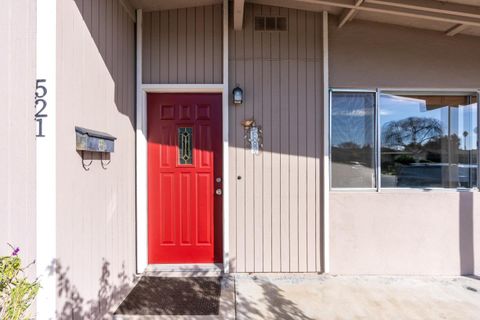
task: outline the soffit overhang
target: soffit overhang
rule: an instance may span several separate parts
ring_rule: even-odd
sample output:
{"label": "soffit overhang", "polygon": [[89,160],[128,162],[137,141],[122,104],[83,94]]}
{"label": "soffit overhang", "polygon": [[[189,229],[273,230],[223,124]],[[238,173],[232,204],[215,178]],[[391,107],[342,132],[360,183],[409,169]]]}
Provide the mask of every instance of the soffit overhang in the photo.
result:
{"label": "soffit overhang", "polygon": [[[338,28],[342,28],[354,19],[378,22],[443,32],[447,36],[462,34],[480,36],[480,0],[232,0],[233,5],[236,9],[234,15],[235,27],[241,28],[240,18],[244,11],[237,9],[243,6],[245,2],[284,7],[317,12],[326,11],[337,17]],[[178,8],[184,8],[222,3],[222,0],[129,0],[133,7],[142,9],[146,11],[167,10]]]}

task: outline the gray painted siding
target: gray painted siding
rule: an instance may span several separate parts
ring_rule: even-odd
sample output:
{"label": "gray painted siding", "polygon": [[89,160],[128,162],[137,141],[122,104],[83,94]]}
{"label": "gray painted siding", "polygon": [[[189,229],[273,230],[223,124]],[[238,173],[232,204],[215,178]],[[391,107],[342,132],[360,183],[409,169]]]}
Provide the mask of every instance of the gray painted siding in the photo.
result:
{"label": "gray painted siding", "polygon": [[[253,5],[246,3],[244,29],[235,32],[230,25],[229,46],[229,87],[238,85],[244,89],[245,97],[244,104],[230,107],[229,120],[230,188],[231,192],[230,215],[230,241],[231,269],[236,272],[312,272],[321,270],[320,197],[320,176],[322,105],[322,14],[268,6]],[[241,120],[254,118],[263,131],[264,150],[257,156],[252,155],[244,143],[244,131]],[[254,16],[288,16],[288,32],[258,32],[253,30]]]}
{"label": "gray painted siding", "polygon": [[222,83],[223,69],[223,16],[222,5],[197,7],[143,13],[143,63],[142,67],[143,83],[188,83],[201,84]]}
{"label": "gray painted siding", "polygon": [[[36,219],[35,188],[36,177],[35,162],[35,123],[33,119],[35,111],[33,97],[35,90],[35,84],[36,42],[35,38],[36,26],[36,6],[35,1],[30,0],[4,1],[0,13],[0,42],[2,46],[0,53],[0,94],[3,119],[0,129],[0,181],[0,255],[12,253],[6,242],[20,247],[22,256],[26,263],[35,260],[36,244],[36,230],[35,223]],[[28,269],[31,274],[35,273],[35,267]]]}
{"label": "gray painted siding", "polygon": [[[63,291],[57,304],[57,310],[65,318],[70,318],[72,312],[68,304],[72,304],[80,310],[73,315],[73,319],[100,318],[110,306],[122,298],[131,283],[135,268],[135,146],[134,116],[135,112],[135,62],[134,23],[118,0],[58,0],[57,55],[57,204],[57,252],[59,267],[59,285],[65,288],[67,279],[72,289],[67,292]],[[111,154],[111,163],[103,169],[99,157],[95,156],[89,171],[83,170],[81,155],[75,151],[75,134],[74,129],[75,125],[107,132],[116,137],[115,152]],[[73,295],[76,290],[83,301],[83,305]],[[91,155],[87,153],[87,163]]]}

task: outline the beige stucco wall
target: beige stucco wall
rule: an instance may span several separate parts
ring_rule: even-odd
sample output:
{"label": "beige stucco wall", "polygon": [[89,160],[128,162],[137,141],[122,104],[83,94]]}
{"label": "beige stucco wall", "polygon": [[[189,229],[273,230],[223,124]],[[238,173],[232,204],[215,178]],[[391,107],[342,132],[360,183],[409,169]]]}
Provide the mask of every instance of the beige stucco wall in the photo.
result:
{"label": "beige stucco wall", "polygon": [[361,88],[390,87],[457,88],[480,88],[480,83],[480,43],[477,37],[462,35],[448,37],[440,32],[355,20],[338,30],[335,17],[330,16],[329,42],[330,76],[330,87],[356,87]]}
{"label": "beige stucco wall", "polygon": [[[440,192],[405,192],[385,191],[380,193],[362,192],[330,192],[330,250],[331,272],[341,274],[469,274],[480,271],[480,210],[478,193]],[[447,37],[437,32],[366,22],[355,21],[338,30],[333,19],[330,28],[330,87],[356,87],[361,88],[378,87],[443,88],[480,88],[480,43],[477,38],[465,36]]]}
{"label": "beige stucco wall", "polygon": [[[57,7],[57,227],[58,286],[66,290],[60,291],[57,308],[60,318],[76,319],[99,318],[111,306],[124,296],[135,270],[135,138],[134,121],[135,67],[134,22],[118,0],[97,1],[93,0],[57,0]],[[116,137],[115,152],[111,154],[111,163],[102,169],[100,158],[96,155],[88,171],[83,168],[81,155],[75,149],[75,125],[109,133]],[[91,155],[87,153],[85,158],[88,164]]]}
{"label": "beige stucco wall", "polygon": [[[0,108],[3,120],[0,126],[0,188],[0,255],[12,253],[6,242],[21,248],[21,255],[25,262],[32,262],[35,258],[35,243],[36,235],[35,222],[36,218],[35,205],[35,185],[36,179],[35,160],[35,136],[34,107],[36,47],[35,35],[36,29],[36,2],[32,0],[4,1],[0,13]],[[35,267],[31,267],[28,272],[35,273]]]}
{"label": "beige stucco wall", "polygon": [[387,191],[379,193],[370,192],[358,193],[330,192],[330,225],[331,273],[338,274],[410,274],[418,275],[427,274],[450,275],[474,273],[475,264],[478,273],[480,260],[479,239],[480,227],[480,197],[477,192],[398,192]]}

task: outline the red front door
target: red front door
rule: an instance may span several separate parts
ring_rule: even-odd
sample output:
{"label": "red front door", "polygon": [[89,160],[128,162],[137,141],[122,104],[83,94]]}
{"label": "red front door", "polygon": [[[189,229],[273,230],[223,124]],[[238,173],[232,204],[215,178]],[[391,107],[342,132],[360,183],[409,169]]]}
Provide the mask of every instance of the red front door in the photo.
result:
{"label": "red front door", "polygon": [[222,196],[215,193],[223,189],[222,166],[222,137],[221,124],[222,99],[220,94],[167,94],[153,93],[148,95],[147,103],[148,113],[148,258],[150,264],[169,263],[209,263],[222,261]]}

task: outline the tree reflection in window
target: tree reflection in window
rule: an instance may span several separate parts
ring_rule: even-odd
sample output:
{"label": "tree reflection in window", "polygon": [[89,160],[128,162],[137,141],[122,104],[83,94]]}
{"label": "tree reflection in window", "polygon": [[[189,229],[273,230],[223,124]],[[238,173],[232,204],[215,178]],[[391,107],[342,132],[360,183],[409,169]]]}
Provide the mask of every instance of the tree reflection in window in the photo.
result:
{"label": "tree reflection in window", "polygon": [[433,140],[440,138],[443,134],[441,122],[436,119],[431,118],[410,117],[397,121],[393,121],[386,124],[383,133],[384,146],[386,147],[401,148],[409,151],[415,156],[420,154],[424,148],[425,144]]}
{"label": "tree reflection in window", "polygon": [[464,187],[468,188],[476,186],[477,158],[477,104],[473,102],[473,97],[465,96],[403,96],[382,94],[380,98],[381,146],[381,187],[432,187],[451,188]]}

